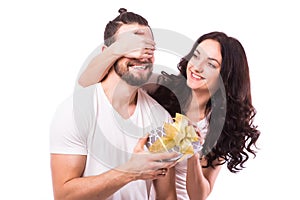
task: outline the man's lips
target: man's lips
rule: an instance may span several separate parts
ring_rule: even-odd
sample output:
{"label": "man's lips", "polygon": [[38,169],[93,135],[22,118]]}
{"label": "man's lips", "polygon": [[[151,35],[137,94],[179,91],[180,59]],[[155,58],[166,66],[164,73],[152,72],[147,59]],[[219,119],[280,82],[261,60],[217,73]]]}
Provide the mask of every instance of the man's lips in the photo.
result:
{"label": "man's lips", "polygon": [[145,70],[147,67],[147,65],[132,65],[134,66],[129,66],[130,69],[139,70]]}
{"label": "man's lips", "polygon": [[130,70],[146,70],[150,65],[151,67],[150,63],[128,63],[128,66]]}

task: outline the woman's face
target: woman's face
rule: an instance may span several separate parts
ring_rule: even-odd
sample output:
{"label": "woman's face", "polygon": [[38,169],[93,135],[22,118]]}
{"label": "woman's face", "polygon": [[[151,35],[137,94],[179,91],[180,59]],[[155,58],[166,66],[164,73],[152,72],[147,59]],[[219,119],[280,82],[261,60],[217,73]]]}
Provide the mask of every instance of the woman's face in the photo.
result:
{"label": "woman's face", "polygon": [[188,63],[187,68],[187,84],[192,90],[200,92],[203,91],[209,91],[211,95],[218,89],[218,80],[221,68],[222,58],[221,53],[221,49],[220,44],[216,41],[211,39],[207,39],[202,41],[195,50],[192,57]]}

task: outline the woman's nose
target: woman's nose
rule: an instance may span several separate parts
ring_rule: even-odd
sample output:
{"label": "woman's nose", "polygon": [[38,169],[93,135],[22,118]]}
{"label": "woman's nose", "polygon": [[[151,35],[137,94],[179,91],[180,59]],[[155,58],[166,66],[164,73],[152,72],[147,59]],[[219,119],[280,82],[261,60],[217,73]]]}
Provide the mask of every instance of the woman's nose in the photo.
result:
{"label": "woman's nose", "polygon": [[196,70],[198,72],[203,72],[204,68],[206,64],[206,62],[203,58],[202,60],[198,60],[193,63],[193,67],[195,71]]}

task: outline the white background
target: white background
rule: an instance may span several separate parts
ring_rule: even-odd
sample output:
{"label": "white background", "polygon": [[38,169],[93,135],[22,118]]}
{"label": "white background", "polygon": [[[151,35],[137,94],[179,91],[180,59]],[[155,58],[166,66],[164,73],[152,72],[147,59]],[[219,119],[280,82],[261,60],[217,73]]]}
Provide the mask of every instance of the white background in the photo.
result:
{"label": "white background", "polygon": [[[48,146],[49,125],[56,108],[62,100],[72,93],[77,75],[85,59],[102,42],[104,28],[107,22],[117,16],[117,10],[122,7],[142,15],[148,20],[153,28],[162,28],[178,32],[194,40],[204,33],[217,30],[239,39],[246,51],[250,67],[253,103],[257,110],[257,116],[255,121],[262,133],[258,144],[261,149],[255,159],[251,159],[246,163],[247,168],[237,174],[231,174],[224,166],[217,180],[209,200],[223,199],[300,199],[295,183],[300,179],[297,163],[299,131],[299,76],[299,10],[295,0],[275,1],[196,1],[101,1],[55,0],[49,1],[13,0],[0,3],[0,92],[0,128],[1,138],[0,150],[1,154],[0,159],[1,184],[0,199],[27,199],[42,200],[53,199],[52,193]],[[178,60],[169,60],[168,66],[174,67]]]}

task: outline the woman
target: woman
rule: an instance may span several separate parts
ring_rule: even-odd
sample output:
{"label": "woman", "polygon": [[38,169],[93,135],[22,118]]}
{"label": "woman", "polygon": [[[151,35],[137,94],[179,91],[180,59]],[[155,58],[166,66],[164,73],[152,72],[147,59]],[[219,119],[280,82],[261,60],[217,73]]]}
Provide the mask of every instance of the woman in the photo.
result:
{"label": "woman", "polygon": [[[260,133],[252,123],[256,112],[252,105],[251,96],[249,70],[245,52],[239,41],[220,32],[213,32],[201,36],[195,43],[188,55],[181,59],[178,68],[180,72],[180,76],[169,75],[165,74],[163,84],[152,96],[159,102],[173,115],[177,112],[181,112],[188,116],[193,122],[198,122],[208,117],[209,124],[209,128],[202,152],[203,158],[199,162],[199,154],[195,154],[194,156],[187,160],[187,168],[186,187],[188,194],[191,199],[202,197],[204,199],[208,196],[211,191],[219,171],[222,164],[227,163],[228,169],[232,172],[236,172],[242,169],[249,157],[248,152],[255,155],[255,151],[251,148],[255,145]],[[171,97],[171,102],[164,102],[166,96]],[[223,126],[222,131],[218,130]]]}
{"label": "woman", "polygon": [[[252,104],[251,96],[249,70],[246,55],[244,49],[239,41],[221,32],[212,32],[202,36],[196,41],[191,50],[178,64],[180,75],[170,75],[166,73],[159,77],[159,82],[160,86],[151,95],[174,116],[177,113],[182,113],[199,126],[202,139],[205,139],[201,153],[197,153],[188,159],[180,162],[175,166],[175,171],[170,170],[165,179],[160,179],[155,187],[162,188],[168,186],[171,188],[164,188],[167,191],[172,189],[172,185],[169,180],[174,181],[174,172],[176,176],[177,199],[206,199],[213,189],[214,184],[222,165],[227,163],[227,168],[234,173],[243,169],[245,163],[249,157],[249,153],[255,155],[255,144],[260,134],[253,122],[256,111]],[[108,60],[112,61],[118,58],[107,55],[99,57],[93,61],[80,78],[79,83],[87,83],[91,80],[101,80],[110,66],[101,64],[101,60]],[[141,57],[150,57],[153,53],[153,46],[149,46],[149,42],[144,41],[140,41],[139,47],[145,46],[134,52]],[[119,54],[119,56],[129,56],[134,54],[124,50],[125,54]],[[102,73],[90,73],[102,67]],[[164,192],[158,192],[158,198],[163,198]]]}

